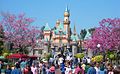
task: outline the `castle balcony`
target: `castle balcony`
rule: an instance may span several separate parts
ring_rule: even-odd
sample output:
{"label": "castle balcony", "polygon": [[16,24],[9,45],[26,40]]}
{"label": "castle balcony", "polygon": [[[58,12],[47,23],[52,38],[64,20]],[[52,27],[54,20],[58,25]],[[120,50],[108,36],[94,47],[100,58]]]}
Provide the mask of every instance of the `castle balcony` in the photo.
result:
{"label": "castle balcony", "polygon": [[66,24],[67,25],[69,25],[67,24],[71,22],[67,20],[65,21],[63,21],[64,26]]}

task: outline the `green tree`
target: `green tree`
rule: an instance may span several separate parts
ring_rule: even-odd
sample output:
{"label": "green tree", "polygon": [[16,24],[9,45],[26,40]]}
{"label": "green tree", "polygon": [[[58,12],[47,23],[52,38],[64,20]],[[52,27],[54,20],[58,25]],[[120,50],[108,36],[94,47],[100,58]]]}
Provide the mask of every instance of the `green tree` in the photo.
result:
{"label": "green tree", "polygon": [[93,34],[93,33],[95,30],[95,28],[92,28],[88,29],[88,31],[92,36]]}
{"label": "green tree", "polygon": [[44,34],[43,34],[45,26],[42,26],[40,30],[41,30],[40,38],[43,39],[44,38]]}
{"label": "green tree", "polygon": [[85,37],[87,33],[86,29],[82,29],[84,30],[81,30],[80,35],[82,40],[84,40]]}
{"label": "green tree", "polygon": [[3,27],[4,26],[0,25],[0,54],[2,54],[2,51],[4,47],[4,41],[3,43],[4,33]]}
{"label": "green tree", "polygon": [[79,49],[80,47],[80,52],[82,52],[82,48],[83,48],[82,42],[84,42],[85,37],[87,33],[86,29],[82,29],[80,33],[80,39],[81,37],[80,44]]}
{"label": "green tree", "polygon": [[116,52],[112,51],[107,51],[107,58],[109,58],[109,60],[112,64],[112,61],[116,59],[117,57],[117,56]]}

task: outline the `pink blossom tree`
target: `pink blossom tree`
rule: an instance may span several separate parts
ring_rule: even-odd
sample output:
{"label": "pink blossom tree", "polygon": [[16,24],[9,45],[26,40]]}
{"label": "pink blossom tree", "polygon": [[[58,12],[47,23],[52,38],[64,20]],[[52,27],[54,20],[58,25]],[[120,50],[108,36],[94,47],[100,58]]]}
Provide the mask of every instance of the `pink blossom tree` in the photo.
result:
{"label": "pink blossom tree", "polygon": [[13,44],[13,48],[16,49],[18,49],[23,52],[27,47],[32,47],[33,49],[36,43],[36,39],[40,34],[40,30],[38,30],[34,27],[30,25],[35,21],[31,18],[24,17],[26,16],[23,14],[18,15],[18,16],[13,14],[7,13],[2,13],[2,20],[0,21],[3,26],[4,26],[5,34],[5,42],[9,42]]}
{"label": "pink blossom tree", "polygon": [[100,44],[100,49],[103,50],[107,50],[105,49],[110,50],[115,50],[119,48],[120,46],[120,18],[111,19],[109,18],[107,19],[103,19],[100,23],[99,21],[100,26],[97,28],[95,30],[91,36],[91,38],[87,40],[87,42],[85,46],[88,48],[95,49],[96,49],[97,45]]}

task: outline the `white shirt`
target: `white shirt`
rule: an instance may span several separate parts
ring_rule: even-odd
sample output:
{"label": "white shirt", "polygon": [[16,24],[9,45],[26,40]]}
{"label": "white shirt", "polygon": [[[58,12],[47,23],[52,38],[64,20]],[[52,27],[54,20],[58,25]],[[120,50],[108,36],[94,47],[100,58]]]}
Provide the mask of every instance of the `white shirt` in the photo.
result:
{"label": "white shirt", "polygon": [[71,69],[70,67],[66,67],[65,74],[70,74],[68,73],[72,70]]}
{"label": "white shirt", "polygon": [[71,60],[70,56],[67,56],[66,60]]}
{"label": "white shirt", "polygon": [[107,74],[114,74],[112,71]]}
{"label": "white shirt", "polygon": [[50,58],[49,62],[53,62],[53,58]]}
{"label": "white shirt", "polygon": [[90,59],[87,59],[87,63],[90,63]]}
{"label": "white shirt", "polygon": [[58,59],[60,60],[58,61],[59,65],[63,62],[64,59],[62,57]]}
{"label": "white shirt", "polygon": [[36,74],[36,68],[35,67],[31,67],[31,72],[32,70],[33,74]]}
{"label": "white shirt", "polygon": [[100,69],[96,67],[94,67],[96,70],[96,74],[99,74]]}

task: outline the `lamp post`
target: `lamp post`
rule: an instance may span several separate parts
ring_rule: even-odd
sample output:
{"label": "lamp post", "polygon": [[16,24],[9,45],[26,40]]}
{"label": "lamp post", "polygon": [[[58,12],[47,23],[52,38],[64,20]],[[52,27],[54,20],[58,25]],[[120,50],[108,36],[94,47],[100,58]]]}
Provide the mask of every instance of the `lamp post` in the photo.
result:
{"label": "lamp post", "polygon": [[101,45],[99,44],[97,44],[97,46],[99,49]]}
{"label": "lamp post", "polygon": [[70,53],[70,46],[68,42],[66,49],[67,47],[67,51],[69,55]]}
{"label": "lamp post", "polygon": [[100,46],[102,45],[98,44],[97,45],[98,50],[97,48],[97,55],[100,50]]}

